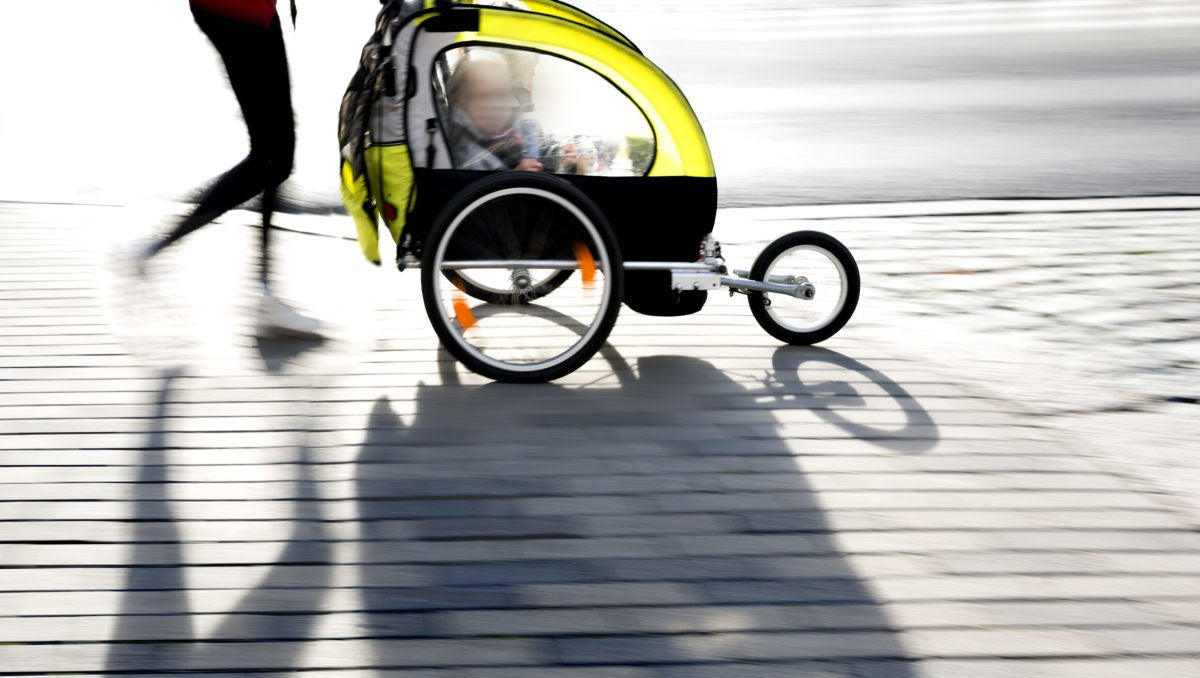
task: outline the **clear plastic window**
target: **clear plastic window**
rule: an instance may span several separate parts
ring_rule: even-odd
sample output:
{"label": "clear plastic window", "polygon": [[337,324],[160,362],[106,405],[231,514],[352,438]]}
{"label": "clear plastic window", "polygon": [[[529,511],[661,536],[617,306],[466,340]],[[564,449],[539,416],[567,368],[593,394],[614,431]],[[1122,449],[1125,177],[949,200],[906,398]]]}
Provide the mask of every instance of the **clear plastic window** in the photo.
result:
{"label": "clear plastic window", "polygon": [[567,59],[530,51],[496,46],[474,46],[451,49],[439,59],[435,73],[435,88],[441,101],[443,121],[456,168],[478,170],[519,170],[597,176],[641,176],[647,174],[654,157],[654,134],[643,113],[628,97],[600,75]]}

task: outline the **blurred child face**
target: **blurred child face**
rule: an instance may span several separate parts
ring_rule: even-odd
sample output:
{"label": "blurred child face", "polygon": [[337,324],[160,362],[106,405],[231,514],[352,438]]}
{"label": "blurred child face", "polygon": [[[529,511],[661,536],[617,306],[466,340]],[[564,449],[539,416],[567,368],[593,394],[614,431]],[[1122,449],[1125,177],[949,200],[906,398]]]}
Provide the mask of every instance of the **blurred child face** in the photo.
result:
{"label": "blurred child face", "polygon": [[513,95],[511,74],[503,63],[483,61],[469,64],[463,91],[457,103],[468,117],[481,132],[493,135],[501,133],[510,128],[517,102]]}

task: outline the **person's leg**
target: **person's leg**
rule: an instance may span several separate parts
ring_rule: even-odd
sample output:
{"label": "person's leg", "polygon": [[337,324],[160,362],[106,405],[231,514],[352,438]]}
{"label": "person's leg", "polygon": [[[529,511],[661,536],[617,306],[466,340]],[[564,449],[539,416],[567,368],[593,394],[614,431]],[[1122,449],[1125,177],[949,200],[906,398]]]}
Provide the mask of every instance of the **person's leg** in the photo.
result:
{"label": "person's leg", "polygon": [[269,185],[264,191],[262,197],[262,220],[260,232],[259,279],[265,293],[270,293],[271,267],[270,247],[271,241],[272,218],[275,206],[278,185]]}
{"label": "person's leg", "polygon": [[275,297],[270,290],[271,259],[270,250],[272,218],[276,206],[279,185],[288,178],[292,171],[295,145],[295,133],[287,56],[280,23],[277,16],[271,27],[259,60],[261,81],[253,105],[244,107],[252,145],[252,153],[265,159],[266,167],[262,204],[262,226],[260,234],[260,277],[265,293],[260,307],[256,333],[261,338],[286,336],[315,340],[321,338],[321,322],[296,311]]}
{"label": "person's leg", "polygon": [[263,193],[262,224],[260,231],[260,279],[264,292],[258,315],[256,333],[261,339],[284,336],[308,339],[319,339],[321,323],[297,312],[273,296],[269,288],[271,224],[279,186],[292,172],[295,136],[288,67],[281,27],[277,17],[269,28],[241,24],[196,11],[197,22],[220,53],[247,126],[250,139],[250,153],[239,165],[221,177],[202,199],[193,214],[183,220],[172,234],[157,247],[157,251],[209,222],[259,193]]}
{"label": "person's leg", "polygon": [[264,44],[265,51],[261,58],[261,88],[255,101],[258,105],[248,108],[247,123],[251,136],[252,152],[266,160],[266,174],[262,202],[262,225],[260,237],[260,279],[265,287],[269,287],[270,273],[270,250],[272,218],[277,202],[278,187],[290,176],[293,167],[295,143],[294,114],[291,101],[290,78],[285,46],[279,21],[277,17]]}
{"label": "person's leg", "polygon": [[253,158],[247,158],[217,179],[201,198],[193,212],[181,220],[171,232],[160,241],[158,248],[161,250],[215,220],[228,211],[253,197],[261,190],[263,170]]}
{"label": "person's leg", "polygon": [[[282,47],[282,37],[277,25],[273,31],[197,11],[195,15],[196,22],[220,54],[250,133],[251,150],[248,156],[218,179],[203,195],[194,211],[180,222],[173,231],[157,244],[156,251],[168,246],[212,221],[263,191],[278,173],[278,158],[286,152],[289,172],[291,151],[286,139],[293,138],[290,95],[286,104],[287,117],[283,120],[275,120],[275,126],[286,127],[288,132],[277,141],[278,134],[271,131],[270,117],[280,90],[278,67],[272,63],[279,59],[275,52]],[[282,88],[285,93],[289,89],[285,81]]]}

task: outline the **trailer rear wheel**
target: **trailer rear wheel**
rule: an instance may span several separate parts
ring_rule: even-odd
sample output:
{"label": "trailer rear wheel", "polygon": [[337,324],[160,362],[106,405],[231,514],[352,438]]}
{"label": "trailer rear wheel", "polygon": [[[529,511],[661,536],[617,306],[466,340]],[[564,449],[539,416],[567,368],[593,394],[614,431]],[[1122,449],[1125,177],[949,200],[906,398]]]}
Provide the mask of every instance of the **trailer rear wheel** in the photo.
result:
{"label": "trailer rear wheel", "polygon": [[[511,171],[485,178],[460,193],[445,208],[430,231],[422,263],[422,291],[427,314],[444,347],[470,370],[494,380],[516,382],[543,382],[566,376],[587,362],[605,342],[617,318],[622,298],[622,263],[616,240],[601,211],[582,192],[556,176]],[[493,291],[487,295],[471,295],[472,285],[478,293],[482,284]]]}

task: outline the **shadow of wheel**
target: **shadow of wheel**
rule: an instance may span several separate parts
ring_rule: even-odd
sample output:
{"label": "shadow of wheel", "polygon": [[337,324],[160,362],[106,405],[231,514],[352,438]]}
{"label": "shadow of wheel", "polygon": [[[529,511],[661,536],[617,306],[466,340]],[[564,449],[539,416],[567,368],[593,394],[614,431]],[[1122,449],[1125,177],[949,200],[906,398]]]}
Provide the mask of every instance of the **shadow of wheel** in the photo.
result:
{"label": "shadow of wheel", "polygon": [[[824,421],[837,426],[851,435],[887,449],[912,454],[927,452],[937,446],[940,438],[937,425],[931,416],[905,388],[878,370],[837,352],[825,348],[784,346],[773,354],[773,373],[768,385],[783,398],[783,391],[792,391],[788,395],[798,398],[797,405],[811,410]],[[875,387],[883,391],[903,415],[905,422],[898,428],[884,427],[856,422],[846,414],[855,410],[867,411],[868,403],[853,383],[844,380],[832,381],[805,380],[805,372],[821,362],[864,377]]]}

